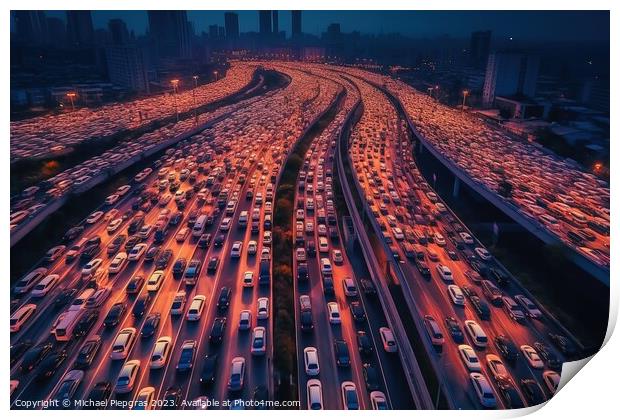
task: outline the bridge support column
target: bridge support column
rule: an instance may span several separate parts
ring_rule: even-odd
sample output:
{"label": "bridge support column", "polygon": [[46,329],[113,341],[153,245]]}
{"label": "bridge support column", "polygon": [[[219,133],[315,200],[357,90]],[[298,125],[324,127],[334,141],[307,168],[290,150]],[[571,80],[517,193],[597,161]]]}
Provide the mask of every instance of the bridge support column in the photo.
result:
{"label": "bridge support column", "polygon": [[460,191],[461,182],[459,178],[455,176],[454,181],[452,195],[454,198],[458,198]]}

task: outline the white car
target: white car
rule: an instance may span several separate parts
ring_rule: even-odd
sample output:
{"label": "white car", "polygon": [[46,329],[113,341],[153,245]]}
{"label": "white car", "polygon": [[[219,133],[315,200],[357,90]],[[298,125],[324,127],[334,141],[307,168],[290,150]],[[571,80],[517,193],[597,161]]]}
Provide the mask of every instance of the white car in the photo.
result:
{"label": "white car", "polygon": [[309,409],[314,410],[323,410],[323,404],[322,387],[321,382],[317,379],[311,379],[307,381],[307,404]]}
{"label": "white car", "polygon": [[81,275],[82,273],[82,278],[87,278],[89,277],[102,265],[103,261],[101,258],[97,258],[92,260],[85,265],[82,270]]}
{"label": "white car", "polygon": [[357,287],[353,278],[349,277],[344,277],[342,282],[345,295],[345,296],[350,297],[355,297],[359,294],[358,293]]}
{"label": "white car", "polygon": [[26,304],[14,312],[10,319],[10,332],[18,332],[21,328],[32,316],[36,312],[37,306],[36,304]]}
{"label": "white car", "polygon": [[111,274],[116,274],[120,272],[125,266],[127,264],[127,260],[128,256],[125,252],[119,252],[114,258],[110,264],[108,268],[108,272]]}
{"label": "white car", "polygon": [[550,394],[553,395],[555,394],[559,385],[561,377],[557,372],[549,370],[543,372],[543,380]]}
{"label": "white car", "polygon": [[15,294],[19,295],[24,294],[31,290],[34,286],[46,276],[48,272],[48,269],[43,267],[39,267],[28,274],[18,281],[13,290]]}
{"label": "white car", "polygon": [[339,308],[337,302],[328,302],[327,305],[328,310],[329,322],[332,324],[340,324],[341,320]]}
{"label": "white car", "polygon": [[247,271],[243,273],[242,282],[243,287],[253,287],[254,281],[253,271]]}
{"label": "white car", "polygon": [[103,211],[95,211],[97,212],[93,212],[86,220],[86,223],[89,224],[93,224],[103,217],[104,213]]}
{"label": "white car", "polygon": [[112,194],[106,198],[105,203],[107,205],[112,205],[116,203],[120,198],[120,195],[116,194]]}
{"label": "white car", "polygon": [[145,243],[137,243],[132,249],[129,253],[128,256],[128,260],[131,261],[138,261],[146,251],[148,249],[148,245]]}
{"label": "white car", "polygon": [[465,329],[469,335],[474,344],[478,347],[485,348],[488,343],[488,338],[486,334],[482,328],[475,321],[471,320],[465,320],[464,323]]}
{"label": "white car", "polygon": [[341,389],[343,404],[343,409],[348,410],[359,410],[359,399],[355,383],[351,381],[346,381],[341,384]]}
{"label": "white car", "polygon": [[405,238],[404,234],[401,228],[399,227],[394,227],[392,228],[392,232],[393,234],[395,239],[399,241],[403,241]]}
{"label": "white car", "polygon": [[271,231],[265,231],[263,234],[263,245],[267,245],[267,246],[271,245],[272,241],[272,235]]}
{"label": "white car", "polygon": [[232,246],[231,251],[231,258],[240,258],[242,254],[242,250],[243,244],[241,241],[235,241]]}
{"label": "white car", "polygon": [[265,327],[258,326],[254,328],[252,333],[251,346],[251,354],[259,356],[265,354],[266,350],[266,332]]}
{"label": "white car", "polygon": [[296,261],[299,262],[304,262],[307,260],[306,256],[306,252],[304,248],[302,247],[300,247],[296,249]]}
{"label": "white car", "polygon": [[252,316],[251,311],[247,310],[241,310],[240,315],[238,327],[239,330],[248,330],[251,328],[252,324]]}
{"label": "white car", "polygon": [[195,295],[190,305],[186,316],[188,321],[196,321],[200,320],[202,311],[203,311],[205,304],[207,298],[203,295]]}
{"label": "white car", "polygon": [[186,291],[182,290],[176,293],[171,306],[171,310],[170,311],[171,315],[181,315],[183,312],[185,306],[186,298]]}
{"label": "white car", "polygon": [[344,260],[343,257],[342,251],[338,250],[339,249],[334,249],[332,252],[332,258],[335,264],[342,264]]}
{"label": "white car", "polygon": [[104,217],[104,221],[108,222],[111,220],[112,220],[118,215],[119,211],[118,209],[111,209],[110,211],[106,213]]}
{"label": "white car", "polygon": [[510,377],[509,373],[505,365],[502,361],[497,355],[493,354],[487,354],[486,357],[487,366],[493,375],[493,377]]}
{"label": "white car", "polygon": [[60,277],[58,274],[50,274],[44,278],[32,289],[31,294],[32,297],[42,297],[46,295],[57,283]]}
{"label": "white car", "polygon": [[542,313],[530,299],[523,295],[516,295],[514,298],[525,310],[527,316],[532,318],[537,319],[542,317]]}
{"label": "white car", "polygon": [[470,379],[476,393],[480,402],[484,407],[489,408],[494,408],[497,404],[495,396],[491,387],[488,381],[484,375],[478,372],[470,373]]}
{"label": "white car", "polygon": [[135,341],[136,337],[136,329],[132,327],[127,327],[129,328],[125,328],[119,332],[113,344],[110,356],[111,360],[118,360],[125,359],[129,353]]}
{"label": "white car", "polygon": [[474,243],[473,237],[468,233],[466,232],[460,232],[459,234],[464,243],[470,245]]}
{"label": "white car", "polygon": [[131,360],[124,363],[122,368],[117,379],[115,389],[116,394],[123,394],[128,393],[132,391],[139,371],[140,365],[140,360]]}
{"label": "white car", "polygon": [[151,355],[150,362],[150,369],[159,369],[165,366],[171,349],[171,337],[165,336],[159,338],[155,344]]}
{"label": "white car", "polygon": [[153,401],[155,397],[155,391],[156,391],[154,387],[145,387],[140,390],[136,396],[135,403],[132,409],[135,410],[148,410],[153,409]]}
{"label": "white car", "polygon": [[321,265],[320,263],[321,268],[321,272],[324,274],[332,274],[332,266],[330,260],[327,258],[321,258]]}
{"label": "white car", "polygon": [[48,251],[45,256],[45,261],[50,263],[53,262],[61,256],[64,251],[65,251],[66,247],[65,245],[61,245],[53,247],[49,250]]}
{"label": "white car", "polygon": [[232,223],[232,219],[229,217],[225,217],[222,221],[220,225],[220,229],[222,232],[226,232],[230,230],[230,227]]}
{"label": "white car", "polygon": [[257,252],[258,248],[257,241],[253,240],[252,240],[248,242],[247,251],[248,255],[255,255]]}
{"label": "white car", "polygon": [[434,241],[438,246],[442,247],[446,245],[446,241],[444,237],[439,232],[435,232],[433,236],[434,236]]}
{"label": "white car", "polygon": [[536,369],[540,369],[544,368],[544,363],[534,348],[528,345],[522,345],[520,348],[528,363],[532,368]]}
{"label": "white car", "polygon": [[441,264],[437,264],[439,265],[436,265],[436,269],[439,275],[443,281],[449,283],[454,281],[452,273],[449,267]]}
{"label": "white car", "polygon": [[120,226],[123,222],[123,219],[119,218],[112,220],[108,225],[106,229],[109,235],[115,232]]}
{"label": "white car", "polygon": [[459,286],[455,285],[449,285],[447,291],[448,289],[448,294],[454,304],[458,306],[464,306],[465,304],[465,298],[463,293]]}
{"label": "white car", "polygon": [[147,282],[147,291],[150,292],[154,292],[158,291],[164,279],[165,275],[163,270],[158,270],[154,272],[153,272],[151,276],[149,278]]}
{"label": "white car", "polygon": [[239,391],[243,389],[245,372],[245,358],[241,357],[235,357],[231,362],[231,366],[230,377],[228,383],[228,391]]}
{"label": "white car", "polygon": [[380,327],[379,331],[384,349],[387,353],[394,353],[398,351],[397,343],[392,332],[389,328],[385,327]]}
{"label": "white car", "polygon": [[461,358],[463,362],[469,371],[476,372],[481,372],[481,365],[479,360],[475,352],[472,347],[468,345],[463,344],[458,346],[458,351]]}
{"label": "white car", "polygon": [[304,350],[304,355],[305,371],[308,376],[315,376],[319,374],[320,370],[318,356],[318,350],[314,347],[306,347]]}
{"label": "white car", "polygon": [[263,297],[265,298],[259,298],[257,302],[257,319],[261,320],[264,319],[268,319],[269,317],[269,302],[268,298]]}
{"label": "white car", "polygon": [[474,250],[475,252],[482,260],[487,261],[491,260],[492,258],[491,254],[484,248],[480,247],[476,247]]}
{"label": "white car", "polygon": [[326,253],[329,251],[329,246],[327,238],[324,236],[319,236],[319,252]]}
{"label": "white car", "polygon": [[373,410],[387,410],[388,408],[387,399],[384,393],[380,391],[374,391],[370,393],[370,396],[371,406]]}

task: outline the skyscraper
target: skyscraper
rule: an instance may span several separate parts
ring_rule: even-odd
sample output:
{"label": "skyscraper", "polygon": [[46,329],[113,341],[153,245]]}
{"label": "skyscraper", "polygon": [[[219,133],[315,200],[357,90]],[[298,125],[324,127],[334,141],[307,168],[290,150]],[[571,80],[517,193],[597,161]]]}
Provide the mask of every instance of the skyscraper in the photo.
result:
{"label": "skyscraper", "polygon": [[238,14],[236,13],[228,12],[224,14],[225,22],[226,38],[230,40],[239,38],[239,27]]}
{"label": "skyscraper", "polygon": [[219,36],[219,32],[218,25],[209,25],[209,38],[213,40],[217,40]]}
{"label": "skyscraper", "polygon": [[272,13],[272,32],[274,35],[278,35],[279,31],[279,25],[278,12],[279,11],[275,10]]}
{"label": "skyscraper", "polygon": [[259,31],[262,37],[266,37],[271,35],[272,31],[271,11],[259,11]]}
{"label": "skyscraper", "polygon": [[67,30],[68,42],[70,46],[81,48],[92,46],[94,42],[94,32],[91,14],[91,12],[87,10],[80,10],[76,11],[66,11],[67,21]]}
{"label": "skyscraper", "polygon": [[297,10],[298,11],[293,11],[291,12],[292,22],[292,38],[296,38],[302,35],[302,18],[301,11]]}
{"label": "skyscraper", "polygon": [[159,10],[157,11],[148,11],[149,32],[155,43],[156,54],[160,58],[191,58],[190,30],[186,11],[171,11]]}
{"label": "skyscraper", "polygon": [[20,42],[28,44],[40,44],[45,42],[47,34],[46,27],[46,21],[44,12],[40,11],[26,11],[22,10],[20,11],[14,11],[13,14],[15,22],[16,33]]}
{"label": "skyscraper", "polygon": [[472,64],[476,67],[482,68],[486,65],[490,50],[491,30],[485,31],[478,31],[472,32],[471,36],[470,45],[470,56]]}
{"label": "skyscraper", "polygon": [[535,93],[538,76],[539,66],[539,57],[522,53],[506,52],[497,52],[489,55],[486,71],[485,80],[483,90],[483,106],[492,106],[496,96],[522,96],[533,97]]}
{"label": "skyscraper", "polygon": [[67,38],[66,30],[66,26],[63,20],[59,18],[51,17],[46,18],[47,35],[48,39],[52,45],[60,47],[65,45]]}
{"label": "skyscraper", "polygon": [[108,73],[111,82],[117,85],[125,87],[133,91],[145,91],[148,93],[148,84],[147,67],[145,52],[141,47],[133,44],[126,44],[124,45],[110,45],[105,48]]}
{"label": "skyscraper", "polygon": [[126,25],[124,21],[120,19],[111,19],[108,23],[108,28],[110,32],[111,38],[111,43],[115,45],[121,45],[126,44],[129,40],[129,33]]}

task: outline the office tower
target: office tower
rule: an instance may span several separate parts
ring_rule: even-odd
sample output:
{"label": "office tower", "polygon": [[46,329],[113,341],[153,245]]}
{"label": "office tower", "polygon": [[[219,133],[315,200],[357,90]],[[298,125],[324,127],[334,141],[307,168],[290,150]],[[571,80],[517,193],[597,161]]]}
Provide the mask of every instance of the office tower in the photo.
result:
{"label": "office tower", "polygon": [[298,10],[297,11],[293,11],[291,12],[292,24],[292,38],[296,38],[302,35],[302,12]]}
{"label": "office tower", "polygon": [[115,45],[110,45],[105,48],[108,73],[111,82],[115,84],[129,89],[129,90],[148,93],[148,84],[147,67],[145,52],[141,47],[133,44],[126,44],[122,45],[119,44]]}
{"label": "office tower", "polygon": [[259,11],[259,31],[261,36],[265,37],[270,35],[272,31],[271,11]]}
{"label": "office tower", "polygon": [[157,11],[148,11],[149,32],[155,43],[157,56],[160,58],[191,58],[190,30],[186,11]]}
{"label": "office tower", "polygon": [[108,28],[110,32],[111,43],[115,45],[121,45],[126,44],[129,40],[129,33],[126,25],[124,21],[120,19],[111,19],[108,23]]}
{"label": "office tower", "polygon": [[14,11],[13,13],[15,24],[16,32],[19,42],[32,45],[45,43],[47,34],[46,25],[46,20],[44,12],[40,11],[25,11]]}
{"label": "office tower", "polygon": [[239,38],[239,22],[237,13],[227,12],[224,17],[225,17],[225,26],[226,38],[230,40]]}
{"label": "office tower", "polygon": [[276,10],[275,9],[272,13],[272,32],[275,36],[276,35],[279,33],[279,26],[278,11]]}
{"label": "office tower", "polygon": [[92,46],[94,43],[94,32],[91,14],[91,12],[87,10],[81,10],[77,11],[66,11],[67,21],[67,28],[68,44],[71,46],[80,48]]}
{"label": "office tower", "polygon": [[492,106],[496,96],[521,96],[534,97],[539,68],[539,57],[522,53],[506,52],[497,52],[489,55],[485,77],[483,92],[483,106]]}
{"label": "office tower", "polygon": [[47,36],[49,41],[52,45],[60,47],[65,45],[67,37],[66,30],[66,25],[62,19],[53,17],[46,18]]}
{"label": "office tower", "polygon": [[217,40],[219,36],[219,32],[218,25],[209,25],[209,38],[213,40]]}
{"label": "office tower", "polygon": [[478,31],[472,32],[471,36],[470,45],[470,56],[472,65],[483,69],[487,62],[490,50],[491,31],[487,30],[488,31]]}

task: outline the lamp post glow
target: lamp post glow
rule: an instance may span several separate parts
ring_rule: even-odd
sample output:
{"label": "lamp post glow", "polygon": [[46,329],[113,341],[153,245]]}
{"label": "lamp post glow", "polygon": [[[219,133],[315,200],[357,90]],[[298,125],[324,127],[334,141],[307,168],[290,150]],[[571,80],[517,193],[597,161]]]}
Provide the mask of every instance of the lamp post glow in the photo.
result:
{"label": "lamp post glow", "polygon": [[76,97],[76,93],[72,92],[66,94],[69,98],[72,106],[72,110],[75,111],[74,98]]}
{"label": "lamp post glow", "polygon": [[462,94],[463,94],[462,110],[464,111],[465,109],[465,104],[467,95],[468,97],[469,91],[467,90],[463,90]]}
{"label": "lamp post glow", "polygon": [[179,117],[177,101],[177,90],[179,82],[179,80],[178,79],[174,79],[170,81],[173,87],[173,94],[175,109],[177,123],[179,121]]}
{"label": "lamp post glow", "polygon": [[218,71],[216,70],[213,72],[215,76],[215,81],[219,80],[218,79]]}

